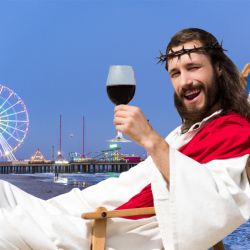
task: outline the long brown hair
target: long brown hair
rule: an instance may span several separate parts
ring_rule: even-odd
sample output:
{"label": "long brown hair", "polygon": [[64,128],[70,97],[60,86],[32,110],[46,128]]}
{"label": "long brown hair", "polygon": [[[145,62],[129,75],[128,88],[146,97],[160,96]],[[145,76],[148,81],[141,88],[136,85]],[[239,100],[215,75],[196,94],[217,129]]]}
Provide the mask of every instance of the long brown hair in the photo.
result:
{"label": "long brown hair", "polygon": [[[241,74],[235,65],[229,57],[224,53],[224,49],[219,44],[216,38],[210,33],[204,30],[196,28],[188,28],[180,31],[175,34],[172,38],[167,46],[166,51],[166,55],[168,55],[172,48],[184,44],[184,43],[196,40],[200,42],[206,49],[206,53],[209,57],[212,65],[219,65],[222,73],[218,78],[217,86],[218,84],[218,101],[223,111],[223,113],[227,113],[232,111],[237,113],[246,118],[250,123],[250,103],[248,100],[248,95],[245,89],[242,84],[242,78]],[[168,59],[166,59],[166,64],[165,66],[168,71]],[[183,118],[182,114],[177,109],[181,117]],[[217,49],[213,49],[216,44]]]}

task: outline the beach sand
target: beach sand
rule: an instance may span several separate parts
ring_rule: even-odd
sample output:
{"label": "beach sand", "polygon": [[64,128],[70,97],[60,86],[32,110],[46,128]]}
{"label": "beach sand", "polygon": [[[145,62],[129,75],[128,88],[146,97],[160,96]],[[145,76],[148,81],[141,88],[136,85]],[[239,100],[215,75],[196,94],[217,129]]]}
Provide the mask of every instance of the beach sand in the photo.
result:
{"label": "beach sand", "polygon": [[6,174],[0,174],[0,180],[4,180],[7,181],[23,190],[39,198],[44,199],[49,199],[61,194],[68,192],[73,188],[73,186],[56,183],[45,181],[47,179],[39,176],[22,175]]}

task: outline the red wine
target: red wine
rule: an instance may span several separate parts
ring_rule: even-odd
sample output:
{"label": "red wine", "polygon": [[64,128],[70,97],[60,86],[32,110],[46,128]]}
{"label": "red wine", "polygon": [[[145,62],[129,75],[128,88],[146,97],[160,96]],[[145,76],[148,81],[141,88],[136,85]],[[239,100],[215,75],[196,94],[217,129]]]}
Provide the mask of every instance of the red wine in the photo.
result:
{"label": "red wine", "polygon": [[122,104],[127,104],[130,102],[134,95],[135,91],[135,85],[107,85],[107,92],[110,99],[113,103],[117,105]]}

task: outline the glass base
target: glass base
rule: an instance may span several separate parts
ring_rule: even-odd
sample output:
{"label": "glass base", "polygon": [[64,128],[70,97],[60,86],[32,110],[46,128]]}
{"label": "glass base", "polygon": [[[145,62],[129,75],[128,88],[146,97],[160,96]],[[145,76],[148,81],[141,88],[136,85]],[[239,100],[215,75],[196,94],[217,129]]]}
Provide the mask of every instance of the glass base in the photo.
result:
{"label": "glass base", "polygon": [[123,137],[118,136],[116,137],[107,141],[111,142],[132,142],[130,140],[126,139]]}

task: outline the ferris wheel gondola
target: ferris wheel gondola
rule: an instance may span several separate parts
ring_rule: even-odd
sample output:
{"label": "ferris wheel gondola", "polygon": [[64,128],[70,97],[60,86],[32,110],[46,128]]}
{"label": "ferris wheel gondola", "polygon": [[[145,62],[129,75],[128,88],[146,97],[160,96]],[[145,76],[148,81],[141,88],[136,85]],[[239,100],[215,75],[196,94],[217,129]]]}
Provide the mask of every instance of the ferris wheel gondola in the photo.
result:
{"label": "ferris wheel gondola", "polygon": [[13,91],[7,87],[0,84],[0,158],[4,158],[10,160],[16,160],[14,153],[17,149],[23,142],[26,136],[28,131],[29,123],[28,113],[25,105],[22,99]]}

